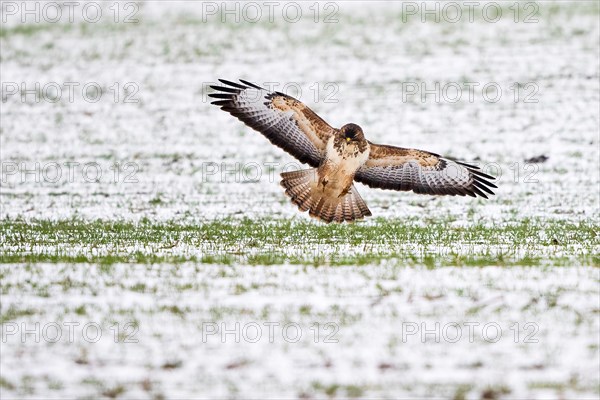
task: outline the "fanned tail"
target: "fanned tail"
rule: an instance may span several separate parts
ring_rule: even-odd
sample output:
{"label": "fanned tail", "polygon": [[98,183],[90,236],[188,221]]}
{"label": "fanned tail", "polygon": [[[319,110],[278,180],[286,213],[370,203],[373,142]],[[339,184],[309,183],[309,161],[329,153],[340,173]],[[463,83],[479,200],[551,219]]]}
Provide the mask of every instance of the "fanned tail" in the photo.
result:
{"label": "fanned tail", "polygon": [[282,180],[281,185],[286,189],[285,193],[289,196],[292,202],[302,211],[309,211],[309,215],[327,223],[334,221],[340,223],[345,222],[350,222],[372,215],[369,209],[353,185],[347,193],[340,197],[331,197],[327,196],[321,191],[317,189],[318,181],[318,174],[316,168],[305,170],[281,173]]}

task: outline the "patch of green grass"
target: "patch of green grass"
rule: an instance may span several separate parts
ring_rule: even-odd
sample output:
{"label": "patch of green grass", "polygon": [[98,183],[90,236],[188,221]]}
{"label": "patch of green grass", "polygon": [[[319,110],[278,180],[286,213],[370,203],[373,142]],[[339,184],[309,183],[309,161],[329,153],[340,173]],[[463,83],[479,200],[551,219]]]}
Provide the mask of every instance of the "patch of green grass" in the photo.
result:
{"label": "patch of green grass", "polygon": [[[121,32],[130,29],[134,29],[140,25],[133,23],[122,24],[116,23],[96,23],[92,24],[84,22],[78,23],[54,23],[41,21],[41,23],[23,23],[10,26],[1,25],[0,34],[0,39],[10,39],[15,36],[33,37],[44,32],[53,32],[57,34],[69,35],[70,34],[90,36],[93,35],[100,35],[115,31]],[[53,46],[47,46],[50,50]]]}
{"label": "patch of green grass", "polygon": [[10,382],[3,377],[0,376],[0,387],[9,390],[13,390],[16,388],[14,384]]}
{"label": "patch of green grass", "polygon": [[118,385],[113,387],[107,388],[106,389],[102,391],[102,395],[109,398],[116,398],[120,396],[126,392],[126,387],[122,385]]}
{"label": "patch of green grass", "polygon": [[7,38],[13,36],[33,36],[40,32],[51,30],[60,29],[69,29],[70,27],[66,24],[62,27],[58,24],[51,24],[32,23],[28,24],[16,24],[10,27],[4,26],[0,29],[0,38]]}
{"label": "patch of green grass", "polygon": [[149,204],[152,205],[160,205],[164,203],[164,202],[160,196],[161,195],[157,195],[149,201]]}
{"label": "patch of green grass", "polygon": [[0,324],[3,323],[20,318],[20,317],[31,316],[36,314],[36,310],[28,308],[18,308],[12,305],[6,310],[2,310],[0,313]]}
{"label": "patch of green grass", "polygon": [[452,220],[397,220],[375,219],[365,223],[338,225],[328,225],[302,220],[230,218],[195,224],[187,224],[174,221],[154,222],[144,219],[138,223],[126,221],[38,220],[5,219],[0,221],[0,263],[95,263],[107,266],[117,263],[139,263],[143,264],[192,262],[227,265],[241,264],[258,265],[366,265],[389,262],[405,265],[424,265],[430,268],[445,266],[482,266],[587,265],[600,266],[600,226],[593,221],[569,222],[557,220],[526,220],[494,225],[474,221],[464,226],[457,226]]}
{"label": "patch of green grass", "polygon": [[458,385],[454,394],[453,399],[456,400],[466,400],[467,396],[472,389],[472,385],[468,385],[462,384],[464,385]]}
{"label": "patch of green grass", "polygon": [[342,397],[347,398],[358,398],[364,395],[365,388],[357,385],[340,385],[336,383],[328,384],[323,384],[320,382],[313,382],[312,385],[313,390],[324,393],[326,396],[331,398],[335,397],[343,392]]}

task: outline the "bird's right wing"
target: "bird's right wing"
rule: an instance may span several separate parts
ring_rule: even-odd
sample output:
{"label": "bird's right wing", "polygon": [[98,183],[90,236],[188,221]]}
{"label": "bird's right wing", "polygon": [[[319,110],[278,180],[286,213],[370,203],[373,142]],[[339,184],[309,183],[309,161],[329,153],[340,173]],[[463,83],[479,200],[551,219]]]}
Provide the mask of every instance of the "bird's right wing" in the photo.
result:
{"label": "bird's right wing", "polygon": [[271,92],[244,80],[240,80],[241,84],[220,79],[219,81],[226,86],[210,86],[219,92],[209,94],[209,96],[218,100],[212,102],[223,110],[238,118],[247,125],[263,134],[270,142],[286,151],[303,163],[307,163],[313,167],[318,167],[325,156],[327,140],[334,134],[335,130],[308,107],[298,100],[279,92]]}

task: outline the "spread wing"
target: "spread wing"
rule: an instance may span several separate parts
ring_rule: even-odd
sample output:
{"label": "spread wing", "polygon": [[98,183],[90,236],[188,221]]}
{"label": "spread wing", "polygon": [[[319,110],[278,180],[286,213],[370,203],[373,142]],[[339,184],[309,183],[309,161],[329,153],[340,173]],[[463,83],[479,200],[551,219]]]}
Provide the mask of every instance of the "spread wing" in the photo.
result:
{"label": "spread wing", "polygon": [[494,180],[494,178],[479,171],[479,167],[443,158],[438,155],[424,151],[370,143],[370,156],[364,165],[356,172],[355,180],[374,188],[404,191],[412,191],[420,194],[462,196],[482,197],[487,198],[486,193],[490,195],[494,194],[490,188],[498,188],[488,180]]}
{"label": "spread wing", "polygon": [[286,151],[303,163],[307,163],[314,167],[318,167],[325,155],[327,141],[335,130],[316,114],[301,102],[280,92],[271,92],[244,80],[240,80],[241,84],[220,79],[219,81],[226,86],[210,86],[219,92],[209,94],[209,96],[219,100],[211,102],[223,110],[238,118],[247,125],[263,134],[270,142]]}

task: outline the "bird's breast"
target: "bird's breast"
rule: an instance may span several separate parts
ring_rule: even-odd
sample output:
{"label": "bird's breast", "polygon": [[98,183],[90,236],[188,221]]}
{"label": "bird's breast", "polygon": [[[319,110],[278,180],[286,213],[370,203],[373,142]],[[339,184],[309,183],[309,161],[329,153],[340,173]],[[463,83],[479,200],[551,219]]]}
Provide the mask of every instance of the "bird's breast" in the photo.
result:
{"label": "bird's breast", "polygon": [[352,184],[356,171],[368,160],[369,151],[368,142],[366,148],[364,145],[362,151],[356,143],[339,143],[335,146],[332,139],[328,143],[325,161],[320,168],[320,181],[326,184],[322,187],[331,195],[337,195],[346,191]]}
{"label": "bird's breast", "polygon": [[353,175],[367,160],[369,156],[369,147],[368,142],[364,143],[340,141],[336,142],[333,136],[328,142],[326,153],[326,161],[331,164],[337,167],[336,169],[342,170]]}

